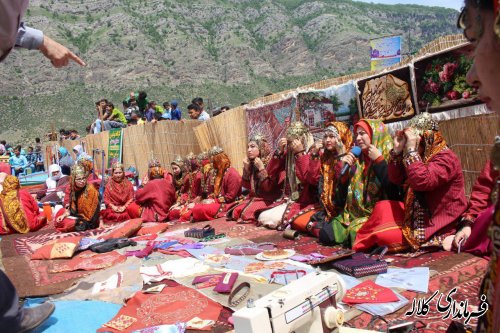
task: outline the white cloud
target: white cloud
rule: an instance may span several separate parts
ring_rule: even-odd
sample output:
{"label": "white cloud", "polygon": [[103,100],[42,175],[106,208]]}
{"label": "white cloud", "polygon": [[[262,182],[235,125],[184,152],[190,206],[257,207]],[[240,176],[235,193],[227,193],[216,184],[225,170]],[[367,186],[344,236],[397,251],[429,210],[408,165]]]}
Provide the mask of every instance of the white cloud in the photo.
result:
{"label": "white cloud", "polygon": [[450,8],[454,9],[458,11],[463,6],[464,0],[353,0],[356,1],[369,2],[385,4],[413,4],[427,6],[434,6]]}

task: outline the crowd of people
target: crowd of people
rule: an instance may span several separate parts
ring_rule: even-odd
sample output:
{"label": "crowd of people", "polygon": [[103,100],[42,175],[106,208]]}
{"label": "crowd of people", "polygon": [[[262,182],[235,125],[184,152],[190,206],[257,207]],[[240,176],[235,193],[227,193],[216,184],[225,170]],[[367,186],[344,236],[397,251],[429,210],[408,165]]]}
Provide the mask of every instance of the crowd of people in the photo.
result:
{"label": "crowd of people", "polygon": [[[153,101],[149,101],[147,93],[144,91],[133,92],[126,98],[122,102],[122,109],[117,108],[114,104],[106,99],[102,99],[95,102],[96,114],[96,120],[86,128],[89,134],[94,134],[114,128],[123,128],[134,125],[143,124],[149,122],[157,122],[166,120],[179,121],[183,121],[182,112],[176,99],[165,102],[160,105]],[[189,119],[204,121],[210,119],[210,115],[205,109],[205,104],[203,98],[196,96],[187,107]],[[61,137],[73,140],[79,137],[76,130],[68,131],[64,131]],[[229,110],[229,106],[223,106],[213,112],[214,117]]]}
{"label": "crowd of people", "polygon": [[42,150],[42,146],[40,138],[36,138],[34,147],[29,145],[25,151],[21,145],[13,146],[4,140],[0,140],[0,156],[8,156],[8,164],[2,162],[0,166],[0,171],[6,171],[7,168],[8,173],[12,173],[18,176],[22,174],[45,171],[43,154]]}

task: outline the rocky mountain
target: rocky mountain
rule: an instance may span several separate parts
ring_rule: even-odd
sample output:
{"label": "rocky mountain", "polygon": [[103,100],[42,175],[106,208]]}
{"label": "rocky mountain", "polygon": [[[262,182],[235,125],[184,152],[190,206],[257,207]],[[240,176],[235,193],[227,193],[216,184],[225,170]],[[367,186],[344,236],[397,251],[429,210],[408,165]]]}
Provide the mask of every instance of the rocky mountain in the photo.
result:
{"label": "rocky mountain", "polygon": [[73,65],[64,69],[54,69],[47,60],[36,52],[17,49],[0,67],[0,78],[2,85],[0,96],[0,108],[3,120],[0,124],[0,137],[12,141],[21,140],[45,133],[52,126],[83,130],[93,119],[93,102],[101,97],[108,97],[118,106],[130,90],[146,89],[151,99],[161,102],[174,98],[179,99],[183,108],[193,97],[200,96],[210,99],[210,104],[214,107],[226,104],[236,105],[269,92],[291,88],[326,78],[368,69],[369,65],[369,39],[392,34],[402,34],[404,42],[403,52],[415,52],[424,44],[442,35],[457,33],[455,26],[457,11],[442,8],[404,5],[379,5],[343,0],[215,0],[32,0],[25,21],[75,51],[89,64],[83,68]]}

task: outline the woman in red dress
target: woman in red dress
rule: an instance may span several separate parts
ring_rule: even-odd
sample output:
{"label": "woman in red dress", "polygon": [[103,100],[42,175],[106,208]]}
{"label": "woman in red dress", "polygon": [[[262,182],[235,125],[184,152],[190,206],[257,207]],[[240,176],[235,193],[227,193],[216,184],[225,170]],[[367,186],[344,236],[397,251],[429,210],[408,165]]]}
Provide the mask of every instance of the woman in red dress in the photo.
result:
{"label": "woman in red dress", "polygon": [[207,199],[205,199],[200,203],[195,205],[192,210],[192,216],[194,221],[201,221],[212,220],[224,216],[229,209],[236,204],[236,201],[241,194],[241,185],[242,179],[238,172],[230,166],[231,164],[229,158],[220,147],[213,147],[209,153],[212,159],[213,169],[215,170],[214,185],[213,193],[209,195]]}
{"label": "woman in red dress", "polygon": [[0,218],[0,234],[25,233],[38,230],[47,224],[46,218],[44,214],[40,212],[38,205],[29,192],[20,189],[19,179],[15,176],[7,175],[2,183],[3,188],[0,194],[0,207],[1,211]]}
{"label": "woman in red dress", "polygon": [[446,235],[454,232],[457,224],[467,207],[467,202],[464,189],[464,180],[460,161],[453,151],[449,149],[444,139],[438,129],[438,125],[428,113],[422,113],[411,120],[408,128],[394,137],[394,147],[391,151],[388,166],[388,174],[390,182],[400,185],[406,184],[406,192],[404,204],[387,206],[383,210],[381,205],[374,209],[370,218],[359,230],[352,249],[360,251],[367,250],[376,245],[381,246],[387,245],[393,253],[408,249],[415,250],[431,246],[441,246]]}
{"label": "woman in red dress", "polygon": [[232,209],[229,213],[232,219],[240,223],[257,223],[257,218],[256,213],[268,208],[280,197],[281,193],[277,183],[268,174],[266,168],[271,157],[271,149],[265,138],[262,135],[258,134],[249,139],[247,150],[247,156],[243,162],[244,166],[242,180],[242,186],[249,190],[248,197]]}
{"label": "woman in red dress", "polygon": [[284,230],[290,224],[296,215],[315,208],[318,202],[318,181],[319,177],[318,170],[314,171],[310,168],[310,156],[306,153],[313,143],[313,138],[308,129],[302,122],[294,122],[289,127],[286,138],[280,139],[278,149],[274,154],[267,167],[267,174],[272,176],[282,190],[282,198],[279,202],[275,203],[275,207],[261,212],[258,218],[260,224],[272,229]]}
{"label": "woman in red dress", "polygon": [[134,201],[134,189],[132,183],[125,177],[124,166],[120,163],[114,163],[111,168],[112,176],[105,188],[104,195],[104,202],[107,208],[101,212],[101,216],[104,223],[111,223],[122,222],[131,219],[140,217],[140,208]]}
{"label": "woman in red dress", "polygon": [[164,172],[159,161],[154,160],[149,163],[149,168],[148,177],[146,177],[136,193],[136,203],[141,206],[142,210],[141,217],[144,222],[164,222],[168,220],[169,210],[175,201],[175,189],[172,183],[167,181],[164,177]]}
{"label": "woman in red dress", "polygon": [[172,174],[168,173],[169,177],[165,178],[170,181],[174,186],[176,191],[176,198],[180,196],[184,181],[184,177],[186,173],[184,165],[185,165],[184,160],[180,157],[182,156],[177,156],[175,160],[171,162]]}

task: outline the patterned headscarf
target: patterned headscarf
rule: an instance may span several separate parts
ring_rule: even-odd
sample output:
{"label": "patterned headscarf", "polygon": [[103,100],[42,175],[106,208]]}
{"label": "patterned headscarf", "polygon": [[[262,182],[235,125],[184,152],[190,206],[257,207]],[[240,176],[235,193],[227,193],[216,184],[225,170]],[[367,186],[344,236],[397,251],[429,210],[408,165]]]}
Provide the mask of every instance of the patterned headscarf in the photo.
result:
{"label": "patterned headscarf", "polygon": [[335,190],[338,185],[334,183],[335,175],[335,166],[337,162],[337,155],[344,153],[352,147],[353,141],[353,136],[348,126],[342,122],[333,122],[326,124],[325,133],[330,132],[334,134],[338,139],[338,145],[335,152],[328,151],[326,148],[321,158],[321,172],[323,183],[320,198],[328,219],[332,218],[336,214],[335,209],[334,200]]}
{"label": "patterned headscarf", "polygon": [[16,231],[23,234],[30,232],[28,221],[23,209],[21,201],[19,200],[18,193],[20,187],[19,178],[8,174],[3,183],[3,189],[0,195],[2,212],[3,218],[4,230],[8,230],[8,226],[12,227]]}
{"label": "patterned headscarf", "polygon": [[[439,152],[448,149],[446,142],[441,133],[437,122],[433,120],[429,113],[424,112],[413,118],[408,124],[411,129],[415,131],[421,136],[420,149],[423,153],[421,156],[423,163],[427,165]],[[425,212],[425,204],[419,201],[412,188],[408,186],[405,201],[405,217],[402,229],[403,234],[408,242],[414,249],[418,249],[420,245],[425,239],[419,236],[423,227]]]}

